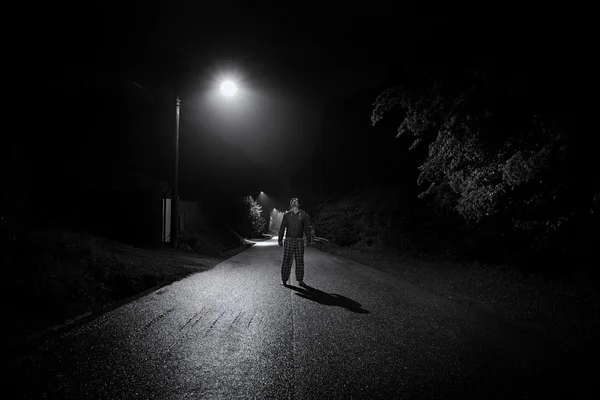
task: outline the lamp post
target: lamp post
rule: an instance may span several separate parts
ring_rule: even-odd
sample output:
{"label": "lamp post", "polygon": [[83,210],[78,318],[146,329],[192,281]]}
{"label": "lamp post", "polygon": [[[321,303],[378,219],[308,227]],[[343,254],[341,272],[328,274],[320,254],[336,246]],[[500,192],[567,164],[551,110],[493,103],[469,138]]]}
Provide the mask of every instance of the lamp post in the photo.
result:
{"label": "lamp post", "polygon": [[175,136],[175,151],[174,172],[172,190],[171,213],[171,243],[172,247],[177,248],[177,243],[179,226],[178,221],[179,221],[178,216],[179,201],[178,194],[178,175],[179,153],[179,132],[180,110],[181,101],[178,95],[176,101],[176,113]]}
{"label": "lamp post", "polygon": [[[181,101],[178,95],[176,98],[176,113],[175,136],[175,148],[174,171],[172,189],[171,216],[171,246],[175,248],[177,247],[179,224],[178,225],[179,220],[178,211],[179,207],[178,184],[179,148],[179,135],[180,115]],[[233,81],[226,80],[221,83],[220,88],[222,95],[229,97],[234,96],[237,92],[237,86]]]}

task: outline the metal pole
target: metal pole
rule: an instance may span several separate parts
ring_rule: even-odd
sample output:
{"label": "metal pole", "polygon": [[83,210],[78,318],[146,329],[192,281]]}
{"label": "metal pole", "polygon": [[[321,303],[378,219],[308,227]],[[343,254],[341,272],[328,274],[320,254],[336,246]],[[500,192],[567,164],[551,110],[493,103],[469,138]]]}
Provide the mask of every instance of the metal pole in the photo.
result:
{"label": "metal pole", "polygon": [[175,141],[175,155],[174,172],[172,190],[171,215],[171,244],[173,248],[177,247],[178,232],[179,228],[178,219],[178,208],[179,204],[178,189],[178,181],[179,147],[179,130],[180,108],[181,101],[177,95],[176,102],[176,118]]}

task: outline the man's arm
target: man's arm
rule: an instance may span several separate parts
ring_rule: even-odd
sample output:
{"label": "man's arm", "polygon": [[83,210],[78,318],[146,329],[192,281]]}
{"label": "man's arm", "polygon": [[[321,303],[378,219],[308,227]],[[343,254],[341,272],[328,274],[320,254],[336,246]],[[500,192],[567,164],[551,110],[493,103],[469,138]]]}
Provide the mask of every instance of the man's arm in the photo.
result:
{"label": "man's arm", "polygon": [[305,214],[306,218],[304,220],[304,225],[303,229],[305,233],[305,235],[307,239],[307,245],[311,245],[312,239],[312,235],[310,229],[310,219],[308,214],[306,212]]}
{"label": "man's arm", "polygon": [[287,228],[287,214],[284,214],[282,220],[282,222],[279,229],[278,240],[279,244],[280,243],[282,242],[284,233],[286,228]]}

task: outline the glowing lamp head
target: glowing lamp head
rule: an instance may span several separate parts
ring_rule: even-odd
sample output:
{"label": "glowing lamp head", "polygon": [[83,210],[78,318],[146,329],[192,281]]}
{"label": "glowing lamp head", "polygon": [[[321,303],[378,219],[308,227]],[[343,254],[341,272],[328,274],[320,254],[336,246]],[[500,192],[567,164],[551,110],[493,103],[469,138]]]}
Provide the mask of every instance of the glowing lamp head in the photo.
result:
{"label": "glowing lamp head", "polygon": [[231,81],[227,80],[222,82],[220,88],[221,92],[224,96],[231,97],[235,95],[237,91],[237,87],[235,83]]}

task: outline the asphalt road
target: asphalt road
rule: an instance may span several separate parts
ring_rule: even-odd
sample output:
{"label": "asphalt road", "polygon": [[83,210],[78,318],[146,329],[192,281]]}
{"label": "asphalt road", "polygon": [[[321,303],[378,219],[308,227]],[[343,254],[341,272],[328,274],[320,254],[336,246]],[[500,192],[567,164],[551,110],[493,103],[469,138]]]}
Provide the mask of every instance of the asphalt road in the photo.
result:
{"label": "asphalt road", "polygon": [[4,359],[2,365],[2,390],[14,393],[9,398],[136,399],[281,399],[544,398],[561,394],[572,399],[595,383],[584,376],[587,368],[543,332],[504,323],[472,306],[450,300],[377,270],[308,247],[305,255],[307,288],[280,286],[281,249],[274,239],[259,243],[208,271],[193,275],[44,341],[30,351]]}

